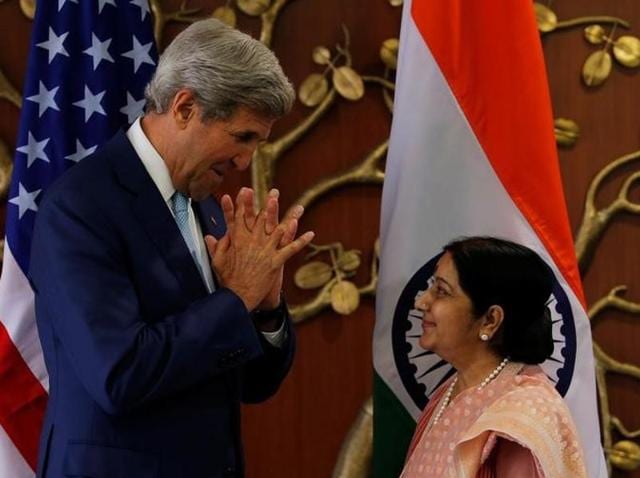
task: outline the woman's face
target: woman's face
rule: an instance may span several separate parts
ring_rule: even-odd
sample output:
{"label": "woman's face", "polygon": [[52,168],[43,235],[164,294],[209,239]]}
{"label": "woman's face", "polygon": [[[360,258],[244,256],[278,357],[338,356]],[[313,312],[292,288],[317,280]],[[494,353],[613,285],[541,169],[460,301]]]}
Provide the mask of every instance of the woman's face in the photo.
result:
{"label": "woman's face", "polygon": [[456,357],[461,357],[468,354],[479,345],[479,338],[481,321],[474,318],[472,302],[462,289],[459,283],[457,270],[450,253],[446,252],[438,261],[434,275],[429,281],[428,288],[415,302],[415,308],[423,312],[422,323],[422,334],[419,341],[421,347],[434,352],[446,360],[455,362]]}

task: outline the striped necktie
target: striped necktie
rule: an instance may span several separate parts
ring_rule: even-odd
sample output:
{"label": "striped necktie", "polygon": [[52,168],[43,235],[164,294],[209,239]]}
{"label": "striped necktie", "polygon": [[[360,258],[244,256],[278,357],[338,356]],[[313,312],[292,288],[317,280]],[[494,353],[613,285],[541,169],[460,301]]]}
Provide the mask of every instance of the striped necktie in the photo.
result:
{"label": "striped necktie", "polygon": [[194,260],[199,267],[199,263],[197,256],[194,238],[189,226],[189,199],[183,193],[176,191],[171,198],[171,205],[175,218],[176,222],[184,240]]}

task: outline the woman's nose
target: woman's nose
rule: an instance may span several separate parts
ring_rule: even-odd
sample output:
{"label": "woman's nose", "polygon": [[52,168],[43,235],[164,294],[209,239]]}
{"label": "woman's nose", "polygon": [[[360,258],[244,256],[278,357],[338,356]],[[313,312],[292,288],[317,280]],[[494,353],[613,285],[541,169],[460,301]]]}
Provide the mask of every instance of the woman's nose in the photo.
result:
{"label": "woman's nose", "polygon": [[416,309],[421,310],[426,310],[428,307],[429,302],[430,288],[428,288],[428,289],[422,292],[416,299],[414,305]]}

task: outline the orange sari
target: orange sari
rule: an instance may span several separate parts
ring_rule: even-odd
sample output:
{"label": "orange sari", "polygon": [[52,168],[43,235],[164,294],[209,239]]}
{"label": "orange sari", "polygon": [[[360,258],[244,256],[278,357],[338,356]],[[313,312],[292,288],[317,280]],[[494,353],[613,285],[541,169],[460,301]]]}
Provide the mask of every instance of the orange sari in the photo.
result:
{"label": "orange sari", "polygon": [[481,390],[474,387],[465,390],[452,399],[436,424],[431,424],[453,377],[437,389],[418,422],[401,478],[432,478],[445,477],[468,478],[487,478],[509,476],[551,478],[587,478],[580,442],[569,411],[561,397],[539,367],[510,362],[497,377]]}

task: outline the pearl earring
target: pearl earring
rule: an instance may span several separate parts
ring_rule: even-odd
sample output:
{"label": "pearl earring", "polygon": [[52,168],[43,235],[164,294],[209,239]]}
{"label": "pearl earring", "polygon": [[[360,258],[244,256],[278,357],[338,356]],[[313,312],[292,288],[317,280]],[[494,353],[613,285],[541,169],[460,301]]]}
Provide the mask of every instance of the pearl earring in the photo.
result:
{"label": "pearl earring", "polygon": [[489,336],[486,334],[484,333],[480,335],[480,339],[485,342],[489,340]]}

